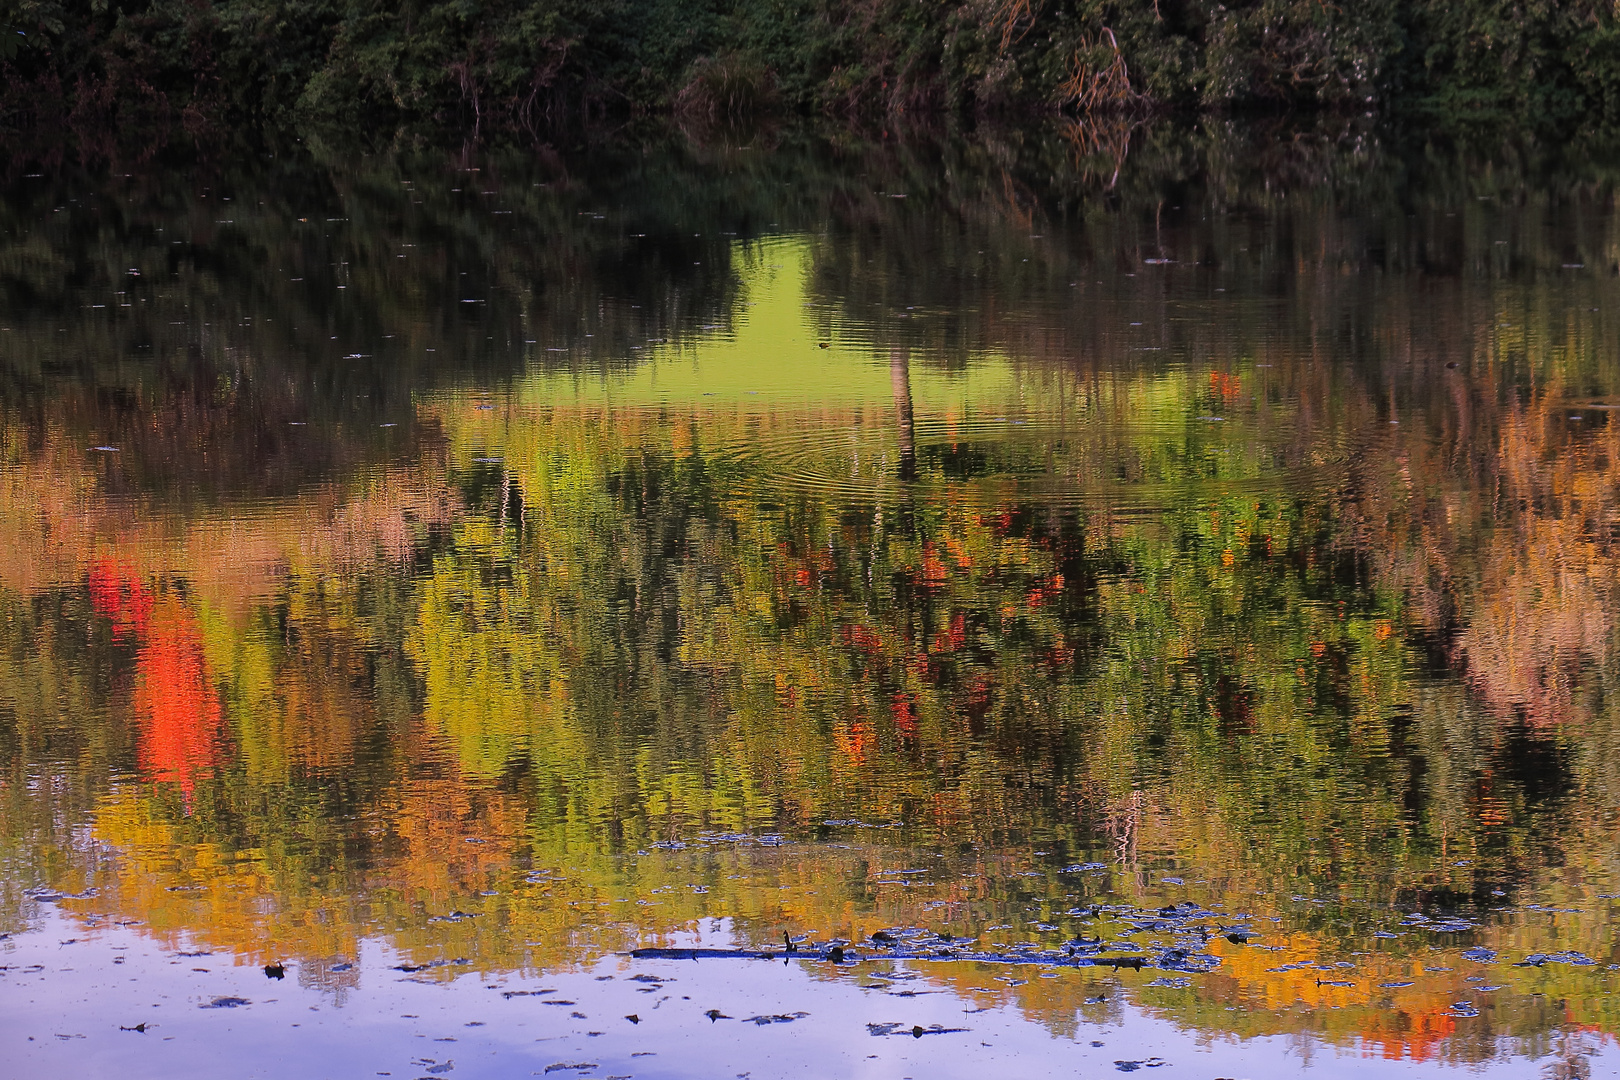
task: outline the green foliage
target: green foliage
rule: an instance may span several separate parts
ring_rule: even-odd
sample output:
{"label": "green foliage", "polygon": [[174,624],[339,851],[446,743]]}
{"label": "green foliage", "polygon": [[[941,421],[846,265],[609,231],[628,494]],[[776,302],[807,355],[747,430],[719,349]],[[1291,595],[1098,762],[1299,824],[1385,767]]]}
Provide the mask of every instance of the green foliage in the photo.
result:
{"label": "green foliage", "polygon": [[[7,0],[0,8],[0,60],[10,72],[0,109],[14,126],[55,121],[200,125],[318,120],[356,125],[423,121],[533,125],[582,112],[665,110],[715,117],[774,107],[861,116],[954,112],[1018,113],[1151,107],[1352,109],[1425,107],[1455,114],[1493,112],[1564,124],[1611,123],[1620,113],[1620,32],[1613,7],[1593,0],[1481,0],[1333,5],[1314,0],[925,0],[413,0],[400,6],[365,0]],[[1085,92],[1106,75],[1108,93]]]}
{"label": "green foliage", "polygon": [[1214,7],[1209,16],[1200,96],[1207,105],[1260,100],[1280,104],[1308,103],[1357,106],[1376,101],[1386,81],[1380,78],[1392,58],[1399,55],[1402,37],[1393,4],[1380,0],[1355,6],[1353,18],[1342,9],[1311,0],[1261,0],[1257,3]]}
{"label": "green foliage", "polygon": [[1584,0],[1568,3],[1549,0],[1475,0],[1462,6],[1431,0],[1413,7],[1411,33],[1414,46],[1410,77],[1436,108],[1462,112],[1487,110],[1568,122],[1613,122],[1620,113],[1620,24],[1613,4]]}
{"label": "green foliage", "polygon": [[61,5],[50,0],[5,0],[0,5],[0,62],[15,60],[25,49],[45,49],[52,36],[59,36],[63,31],[62,11]]}

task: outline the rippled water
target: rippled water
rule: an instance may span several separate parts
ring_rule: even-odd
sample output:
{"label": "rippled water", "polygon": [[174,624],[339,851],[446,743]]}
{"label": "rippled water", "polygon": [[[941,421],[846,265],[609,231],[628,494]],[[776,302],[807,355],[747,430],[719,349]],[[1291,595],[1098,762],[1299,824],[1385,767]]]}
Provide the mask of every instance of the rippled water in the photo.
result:
{"label": "rippled water", "polygon": [[0,212],[0,1032],[6,1075],[786,1076],[1286,1075],[1468,1070],[1575,1077],[1614,1071],[1619,715],[1606,694],[1616,659],[1620,351],[1612,183],[1596,165],[1383,144],[1375,133],[1147,129],[1114,161],[1057,138],[945,143],[620,134],[578,150],[291,147],[269,156],[121,168],[16,164]]}

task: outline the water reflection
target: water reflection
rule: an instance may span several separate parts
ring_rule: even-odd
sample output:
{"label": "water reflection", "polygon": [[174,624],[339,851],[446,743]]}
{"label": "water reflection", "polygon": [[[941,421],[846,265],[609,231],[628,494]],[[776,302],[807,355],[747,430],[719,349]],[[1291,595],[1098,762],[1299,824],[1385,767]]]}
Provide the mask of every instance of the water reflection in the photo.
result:
{"label": "water reflection", "polygon": [[[88,931],[131,922],[172,950],[201,945],[258,964],[284,960],[323,990],[358,987],[368,943],[385,942],[415,978],[539,976],[642,944],[778,945],[784,933],[869,953],[914,928],[1000,956],[1097,947],[1096,958],[1148,957],[1044,978],[963,963],[919,964],[919,978],[965,1002],[1013,1006],[1055,1034],[1145,1013],[1195,1032],[1245,1038],[1289,1033],[1398,1058],[1468,1062],[1546,1053],[1553,1037],[1612,1034],[1614,719],[1607,697],[1614,596],[1611,279],[1563,263],[1609,264],[1611,218],[1588,201],[1498,205],[1438,174],[1419,215],[1220,183],[1213,137],[1200,190],[1161,142],[1103,191],[1072,169],[1035,193],[979,158],[934,185],[885,147],[830,167],[813,154],[693,162],[659,150],[585,165],[581,178],[501,157],[436,173],[414,158],[307,166],[302,187],[246,170],[169,206],[149,179],[13,193],[20,234],[75,272],[8,276],[0,563],[3,930],[40,925],[39,889]],[[91,201],[113,264],[41,207]],[[1210,970],[1165,958],[1196,943]]]}

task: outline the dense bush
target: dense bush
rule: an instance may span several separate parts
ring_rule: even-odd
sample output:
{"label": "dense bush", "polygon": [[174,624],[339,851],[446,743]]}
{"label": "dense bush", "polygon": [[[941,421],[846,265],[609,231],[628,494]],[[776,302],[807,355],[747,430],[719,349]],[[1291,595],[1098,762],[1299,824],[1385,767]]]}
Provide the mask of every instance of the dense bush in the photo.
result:
{"label": "dense bush", "polygon": [[866,115],[902,113],[1280,107],[1411,109],[1518,116],[1566,124],[1610,124],[1620,117],[1620,23],[1612,4],[1595,0],[1372,0],[1348,6],[1317,0],[711,0],[150,0],[0,0],[5,118],[11,126],[65,122],[223,124],[323,119],[362,124],[427,118],[529,124],[567,114],[678,109],[706,116],[771,108]]}

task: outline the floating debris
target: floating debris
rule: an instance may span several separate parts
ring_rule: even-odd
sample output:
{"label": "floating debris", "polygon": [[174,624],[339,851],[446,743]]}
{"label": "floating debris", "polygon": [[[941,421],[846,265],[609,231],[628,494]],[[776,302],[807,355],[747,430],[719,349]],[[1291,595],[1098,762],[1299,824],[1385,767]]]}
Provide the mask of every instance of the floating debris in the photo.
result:
{"label": "floating debris", "polygon": [[790,1014],[763,1014],[747,1018],[746,1022],[751,1022],[758,1026],[763,1026],[774,1024],[790,1023],[809,1016],[809,1012],[798,1011]]}
{"label": "floating debris", "polygon": [[[1195,950],[1193,946],[1160,949],[1157,953],[1101,955],[1102,944],[1066,945],[1061,950],[1032,944],[1008,946],[1008,951],[975,950],[962,947],[962,942],[947,942],[935,936],[907,937],[886,944],[875,941],[863,958],[870,960],[923,960],[1068,967],[1105,967],[1139,970],[1146,967],[1202,974],[1219,966],[1221,958]],[[763,950],[649,947],[632,950],[629,955],[636,959],[675,960],[772,960],[784,958],[782,954]],[[838,963],[857,960],[856,954],[839,944],[821,950],[800,948],[785,958]],[[1160,931],[1168,927],[1161,919],[1150,926]]]}
{"label": "floating debris", "polygon": [[198,1005],[203,1009],[211,1009],[234,1008],[251,1005],[251,1001],[245,998],[230,996],[215,997],[210,1003]]}
{"label": "floating debris", "polygon": [[431,961],[418,965],[404,964],[395,966],[393,970],[411,973],[447,966],[467,965],[469,961],[465,958]]}
{"label": "floating debris", "polygon": [[866,1025],[869,1034],[875,1037],[884,1037],[897,1034],[920,1038],[927,1035],[968,1032],[968,1028],[948,1028],[936,1023],[926,1026],[913,1024],[908,1026],[903,1023],[870,1023]]}
{"label": "floating debris", "polygon": [[1532,966],[1539,967],[1549,963],[1567,964],[1579,966],[1595,966],[1596,961],[1579,952],[1571,951],[1549,954],[1532,954],[1514,965],[1520,967]]}
{"label": "floating debris", "polygon": [[428,923],[449,922],[458,922],[480,917],[483,913],[469,913],[458,910],[454,910],[446,915],[429,917]]}

